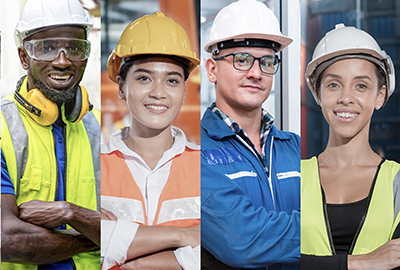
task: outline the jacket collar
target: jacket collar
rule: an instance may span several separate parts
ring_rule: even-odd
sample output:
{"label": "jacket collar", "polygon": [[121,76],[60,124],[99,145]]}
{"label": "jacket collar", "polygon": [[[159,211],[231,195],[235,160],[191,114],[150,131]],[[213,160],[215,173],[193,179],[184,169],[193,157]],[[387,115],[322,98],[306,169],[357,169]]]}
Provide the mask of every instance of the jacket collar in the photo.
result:
{"label": "jacket collar", "polygon": [[[214,113],[208,108],[205,112],[201,121],[201,125],[202,127],[212,139],[219,140],[223,139],[224,137],[235,136],[237,135],[229,128],[227,124],[223,121]],[[269,135],[274,137],[274,138],[282,140],[286,140],[291,138],[290,133],[278,130],[275,126],[272,126]]]}

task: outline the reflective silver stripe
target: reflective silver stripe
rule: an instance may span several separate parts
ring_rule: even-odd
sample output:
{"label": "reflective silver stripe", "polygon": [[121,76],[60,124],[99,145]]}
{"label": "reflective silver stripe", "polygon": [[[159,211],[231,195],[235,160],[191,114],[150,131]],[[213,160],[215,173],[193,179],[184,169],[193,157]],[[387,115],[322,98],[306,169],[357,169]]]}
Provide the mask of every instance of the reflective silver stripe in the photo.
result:
{"label": "reflective silver stripe", "polygon": [[101,175],[101,159],[100,152],[101,146],[100,129],[100,125],[93,113],[89,111],[82,119],[87,134],[91,145],[92,158],[95,178],[97,207],[97,211],[101,211],[101,202],[100,198],[101,192],[101,181],[100,183]]}
{"label": "reflective silver stripe", "polygon": [[225,174],[225,176],[226,176],[232,180],[243,177],[257,177],[257,173],[256,173],[252,171],[242,171],[238,172],[230,174]]}
{"label": "reflective silver stripe", "polygon": [[279,179],[283,179],[295,177],[299,177],[302,175],[299,172],[295,171],[288,171],[290,172],[277,173],[277,178]]}
{"label": "reflective silver stripe", "polygon": [[395,220],[400,211],[400,169],[395,176],[393,184],[393,188],[394,204],[394,210],[395,208],[394,217]]}
{"label": "reflective silver stripe", "polygon": [[200,219],[200,197],[189,197],[187,198],[183,198],[165,201],[162,203],[157,223],[159,224],[164,223],[170,221],[188,219]]}
{"label": "reflective silver stripe", "polygon": [[145,223],[145,219],[144,215],[143,208],[141,201],[133,199],[123,198],[110,196],[106,196],[102,195],[101,198],[101,204],[102,208],[112,212],[116,216],[121,219],[128,220],[144,224]]}
{"label": "reflective silver stripe", "polygon": [[16,196],[19,194],[20,180],[22,177],[25,170],[26,165],[28,156],[28,150],[27,146],[28,142],[28,134],[17,106],[14,102],[10,100],[5,99],[1,101],[1,109],[9,130],[15,154],[17,165],[17,186],[13,188],[15,188]]}

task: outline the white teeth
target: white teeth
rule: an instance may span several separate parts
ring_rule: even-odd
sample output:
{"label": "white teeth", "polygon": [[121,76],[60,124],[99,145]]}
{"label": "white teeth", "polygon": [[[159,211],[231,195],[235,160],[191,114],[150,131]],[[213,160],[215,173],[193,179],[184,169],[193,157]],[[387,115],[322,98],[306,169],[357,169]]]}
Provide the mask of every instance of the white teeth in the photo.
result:
{"label": "white teeth", "polygon": [[161,110],[159,111],[163,110],[167,110],[168,108],[164,106],[150,105],[146,105],[145,104],[146,108],[157,110]]}
{"label": "white teeth", "polygon": [[341,112],[336,113],[337,116],[344,118],[350,118],[355,117],[359,114],[357,113]]}
{"label": "white teeth", "polygon": [[61,80],[66,81],[72,76],[70,75],[62,75],[50,74],[50,77],[55,80]]}

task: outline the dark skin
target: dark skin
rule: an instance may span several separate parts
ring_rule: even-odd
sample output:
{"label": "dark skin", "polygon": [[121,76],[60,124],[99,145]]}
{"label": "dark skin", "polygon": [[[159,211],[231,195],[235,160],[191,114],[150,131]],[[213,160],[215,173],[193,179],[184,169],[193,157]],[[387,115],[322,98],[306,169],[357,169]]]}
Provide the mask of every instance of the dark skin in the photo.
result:
{"label": "dark skin", "polygon": [[[99,248],[100,242],[100,213],[63,201],[56,202],[34,201],[25,202],[18,206],[15,195],[10,194],[1,194],[2,208],[1,214],[2,222],[2,261],[29,264],[45,264],[57,262],[83,252]],[[86,66],[86,61],[70,61],[62,51],[54,61],[39,61],[31,58],[21,46],[18,51],[22,67],[56,94],[71,91],[80,81]],[[85,39],[86,35],[82,28],[74,26],[63,26],[42,31],[33,35],[28,39],[38,39],[59,37]],[[62,224],[68,224],[81,234],[76,236],[60,234],[52,230]],[[53,79],[54,75],[66,76],[69,78],[61,82]],[[28,91],[36,87],[28,75]]]}

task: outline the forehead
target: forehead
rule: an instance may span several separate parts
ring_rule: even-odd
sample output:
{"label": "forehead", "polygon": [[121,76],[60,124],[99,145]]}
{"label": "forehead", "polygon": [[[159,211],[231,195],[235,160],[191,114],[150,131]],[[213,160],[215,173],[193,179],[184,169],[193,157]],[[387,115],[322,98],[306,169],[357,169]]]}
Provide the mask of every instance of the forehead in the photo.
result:
{"label": "forehead", "polygon": [[367,60],[358,58],[351,58],[347,59],[343,59],[336,62],[335,62],[325,69],[321,76],[324,77],[328,74],[331,73],[335,73],[347,75],[354,75],[358,76],[367,75],[374,77],[375,72],[376,68],[375,64]]}
{"label": "forehead", "polygon": [[169,57],[159,56],[155,56],[153,57],[147,57],[138,59],[134,61],[133,67],[137,68],[141,66],[153,67],[157,66],[164,65],[168,67],[168,69],[172,69],[181,71],[183,74],[183,70],[182,63],[177,60],[174,59]]}
{"label": "forehead", "polygon": [[60,27],[56,27],[44,30],[34,34],[26,39],[24,40],[26,41],[35,39],[56,38],[71,38],[82,39],[86,39],[86,32],[84,28],[77,26],[58,26]]}
{"label": "forehead", "polygon": [[275,52],[274,50],[269,48],[255,47],[233,47],[235,48],[222,49],[219,54],[218,56],[221,55],[223,55],[231,53],[248,53],[256,57],[259,57],[267,55],[274,56],[275,56]]}

